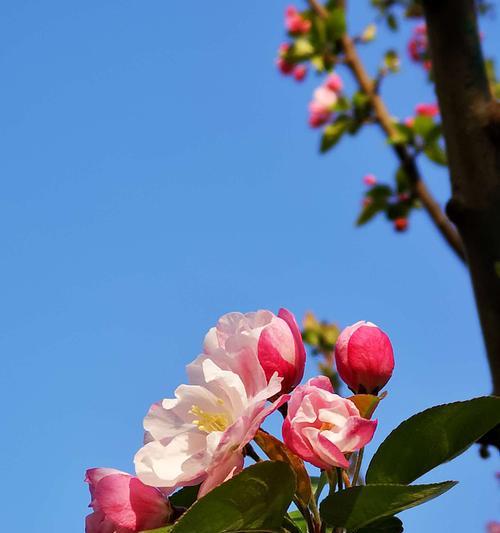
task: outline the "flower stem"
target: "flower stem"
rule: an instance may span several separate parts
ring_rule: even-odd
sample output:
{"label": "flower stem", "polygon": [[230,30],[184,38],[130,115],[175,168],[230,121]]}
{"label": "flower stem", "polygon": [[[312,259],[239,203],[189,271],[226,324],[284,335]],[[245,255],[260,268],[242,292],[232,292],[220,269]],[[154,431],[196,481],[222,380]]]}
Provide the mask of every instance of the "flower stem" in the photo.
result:
{"label": "flower stem", "polygon": [[363,459],[364,449],[365,448],[361,448],[358,452],[356,460],[355,468],[352,480],[352,486],[356,486],[359,480],[360,472]]}

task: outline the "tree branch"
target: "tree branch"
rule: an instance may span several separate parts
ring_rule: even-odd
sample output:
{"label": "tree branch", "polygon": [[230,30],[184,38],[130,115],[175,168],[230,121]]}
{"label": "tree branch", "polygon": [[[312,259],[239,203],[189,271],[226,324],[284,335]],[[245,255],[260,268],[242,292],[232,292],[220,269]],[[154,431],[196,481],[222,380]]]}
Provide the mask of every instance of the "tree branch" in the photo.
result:
{"label": "tree branch", "polygon": [[[460,236],[426,186],[419,172],[414,158],[403,145],[394,145],[393,149],[401,164],[410,178],[413,190],[426,210],[432,221],[458,257],[464,262],[463,247]],[[368,96],[378,124],[389,138],[395,138],[398,133],[390,114],[382,98],[377,92],[376,83],[368,74],[357,52],[355,44],[348,34],[344,34],[341,39],[341,43],[345,56],[345,62],[358,83],[361,90]],[[328,16],[328,12],[324,6],[316,0],[308,0],[310,6],[320,17],[324,18]]]}
{"label": "tree branch", "polygon": [[443,124],[452,185],[452,199],[448,206],[448,213],[457,226],[464,243],[487,351],[495,394],[500,395],[500,141],[498,121],[498,105],[491,96],[478,34],[474,0],[423,0],[429,38],[433,71]]}

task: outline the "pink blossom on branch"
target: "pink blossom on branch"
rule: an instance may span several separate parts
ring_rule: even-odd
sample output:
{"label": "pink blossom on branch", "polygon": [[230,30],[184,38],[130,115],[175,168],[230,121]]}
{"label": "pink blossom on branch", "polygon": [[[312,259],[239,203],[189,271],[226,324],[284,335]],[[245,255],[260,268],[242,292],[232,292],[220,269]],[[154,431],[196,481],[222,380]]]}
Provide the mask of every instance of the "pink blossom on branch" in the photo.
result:
{"label": "pink blossom on branch", "polygon": [[419,103],[415,108],[415,114],[421,116],[434,117],[438,115],[440,111],[439,112],[439,107],[437,104]]}
{"label": "pink blossom on branch", "polygon": [[324,86],[335,93],[338,94],[343,91],[343,82],[340,76],[336,73],[331,73],[328,77],[325,82]]}
{"label": "pink blossom on branch", "polygon": [[329,379],[324,376],[320,376],[310,380],[304,385],[297,387],[291,396],[288,406],[288,413],[283,425],[282,431],[285,444],[296,454],[306,461],[322,469],[330,469],[334,467],[348,468],[349,463],[344,454],[353,452],[362,448],[371,440],[378,422],[363,419],[354,403],[335,394]]}
{"label": "pink blossom on branch", "polygon": [[229,313],[220,318],[216,326],[209,331],[205,338],[204,345],[204,350],[207,355],[217,357],[221,350],[229,352],[239,351],[243,346],[249,348],[256,355],[268,380],[277,372],[278,377],[283,378],[281,392],[286,393],[291,391],[301,381],[304,371],[306,354],[300,330],[293,314],[285,309],[280,309],[277,315],[267,310],[262,310],[245,314],[239,313]]}
{"label": "pink blossom on branch", "polygon": [[394,364],[394,357],[391,343],[387,335],[371,322],[360,321],[344,329],[338,337],[335,348],[335,358],[338,372],[340,376],[354,393],[363,393],[376,394],[389,380],[392,375]]}
{"label": "pink blossom on branch", "polygon": [[[207,335],[205,341],[205,352],[187,367],[190,384],[178,386],[174,399],[166,399],[152,406],[144,421],[144,427],[146,431],[145,444],[137,453],[134,460],[137,474],[144,483],[172,491],[177,487],[201,484],[199,493],[200,497],[242,470],[244,462],[244,448],[253,437],[266,417],[288,400],[285,394],[272,404],[267,404],[268,399],[278,396],[282,387],[282,379],[276,372],[268,379],[259,361],[257,344],[259,340],[251,331],[268,325],[268,312],[252,314],[252,327],[248,328],[240,313],[227,314]],[[285,343],[287,338],[284,333],[284,338],[278,338],[278,343]],[[292,344],[294,339],[290,332]]]}
{"label": "pink blossom on branch", "polygon": [[309,32],[311,28],[311,22],[303,17],[297,9],[293,6],[288,6],[285,11],[285,26],[288,31],[293,34],[297,35],[304,34]]}
{"label": "pink blossom on branch", "polygon": [[376,185],[377,181],[377,179],[374,174],[368,174],[363,177],[363,183],[368,186],[372,186]]}
{"label": "pink blossom on branch", "polygon": [[497,521],[493,522],[489,522],[487,525],[487,533],[500,533],[500,522],[495,522]]}
{"label": "pink blossom on branch", "polygon": [[86,518],[86,533],[130,533],[159,528],[170,523],[173,514],[173,510],[169,502],[158,489],[145,485],[137,478],[118,470],[107,468],[94,468],[87,470],[85,480],[89,485],[91,496],[91,506],[94,512]]}
{"label": "pink blossom on branch", "polygon": [[295,80],[300,82],[304,80],[307,74],[307,67],[304,65],[298,65],[296,66],[295,66],[292,73]]}

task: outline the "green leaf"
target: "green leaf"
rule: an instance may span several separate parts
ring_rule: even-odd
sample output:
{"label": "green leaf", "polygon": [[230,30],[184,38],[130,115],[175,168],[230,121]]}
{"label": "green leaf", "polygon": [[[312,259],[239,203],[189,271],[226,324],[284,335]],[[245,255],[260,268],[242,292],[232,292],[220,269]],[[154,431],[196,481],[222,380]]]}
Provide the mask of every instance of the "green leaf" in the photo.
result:
{"label": "green leaf", "polygon": [[341,115],[331,124],[326,127],[323,134],[320,147],[320,152],[325,153],[338,143],[338,142],[347,129],[350,121],[348,117],[344,115]]}
{"label": "green leaf", "polygon": [[336,8],[331,10],[329,15],[326,21],[326,27],[327,35],[329,40],[334,41],[338,40],[346,31],[346,26],[345,9],[341,8]]}
{"label": "green leaf", "polygon": [[[289,516],[297,527],[298,531],[305,533],[307,533],[307,524],[304,518],[300,512],[300,511],[296,510],[289,513]],[[286,527],[286,524],[283,525]]]}
{"label": "green leaf", "polygon": [[258,529],[266,531],[279,530],[282,524],[284,515],[292,499],[295,486],[295,478],[293,472],[286,463],[278,461],[265,461],[246,468],[239,474],[213,490],[194,504],[179,520],[173,528],[172,533],[221,533],[230,531],[253,530]]}
{"label": "green leaf", "polygon": [[384,209],[384,207],[379,205],[373,202],[364,206],[361,212],[356,221],[356,226],[361,226],[365,224],[371,220],[376,214]]}
{"label": "green leaf", "polygon": [[186,487],[179,490],[169,497],[170,501],[174,506],[179,507],[189,508],[196,500],[199,489],[199,485],[194,486]]}
{"label": "green leaf", "polygon": [[413,130],[424,139],[427,140],[427,138],[433,131],[436,125],[432,117],[427,116],[423,115],[419,115],[415,117],[413,125]]}
{"label": "green leaf", "polygon": [[424,152],[429,159],[437,164],[447,166],[447,159],[445,151],[440,147],[438,143],[435,143],[428,145],[424,148]]}
{"label": "green leaf", "polygon": [[320,506],[321,517],[330,525],[356,531],[361,528],[376,521],[393,515],[426,502],[442,494],[454,486],[457,482],[442,482],[444,483],[410,486],[395,484],[382,484],[353,487],[333,494],[327,497]]}
{"label": "green leaf", "polygon": [[415,415],[405,421],[390,434],[377,450],[371,461],[366,475],[367,483],[410,483],[437,466],[455,457],[464,451],[477,440],[500,422],[500,397],[489,396],[434,407]]}
{"label": "green leaf", "polygon": [[359,529],[357,533],[402,533],[404,530],[403,525],[400,519],[394,516],[380,520],[379,520]]}

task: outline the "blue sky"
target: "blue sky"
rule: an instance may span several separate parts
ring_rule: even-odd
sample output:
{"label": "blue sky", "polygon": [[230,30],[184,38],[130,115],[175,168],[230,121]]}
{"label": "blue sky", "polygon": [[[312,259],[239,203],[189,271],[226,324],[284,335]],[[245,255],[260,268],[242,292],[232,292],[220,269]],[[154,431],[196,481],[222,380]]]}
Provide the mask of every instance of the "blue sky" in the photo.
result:
{"label": "blue sky", "polygon": [[[143,416],[151,402],[170,395],[184,377],[184,365],[198,354],[205,331],[226,311],[289,307],[299,318],[308,310],[344,325],[364,318],[377,323],[390,333],[398,364],[379,415],[378,442],[405,417],[430,405],[489,393],[489,379],[468,274],[452,255],[422,212],[412,215],[410,232],[396,235],[382,218],[360,230],[353,227],[363,189],[361,178],[368,171],[389,179],[397,165],[379,132],[370,128],[323,157],[317,153],[318,135],[306,126],[306,105],[318,80],[313,77],[300,86],[278,75],[272,61],[282,38],[283,1],[230,2],[96,1],[77,2],[19,0],[2,4],[0,67],[2,71],[0,193],[1,355],[0,390],[3,424],[0,498],[4,502],[3,529],[12,533],[82,531],[89,497],[83,478],[87,466],[111,466],[131,471],[133,455],[141,443]],[[475,448],[427,476],[426,480],[458,479],[461,485],[439,499],[402,515],[407,531],[481,531],[487,520],[500,517],[494,473],[498,460],[481,461]],[[402,74],[387,81],[383,89],[394,115],[408,116],[418,101],[435,101],[422,73],[404,58]],[[428,183],[443,203],[448,195],[447,174],[430,163],[422,167]],[[371,68],[394,37],[382,32],[376,44],[363,52]],[[494,18],[483,22],[486,50],[497,53],[500,42]],[[360,1],[349,20],[358,31],[372,18],[372,12]],[[403,48],[410,31],[407,25],[395,42]]]}

